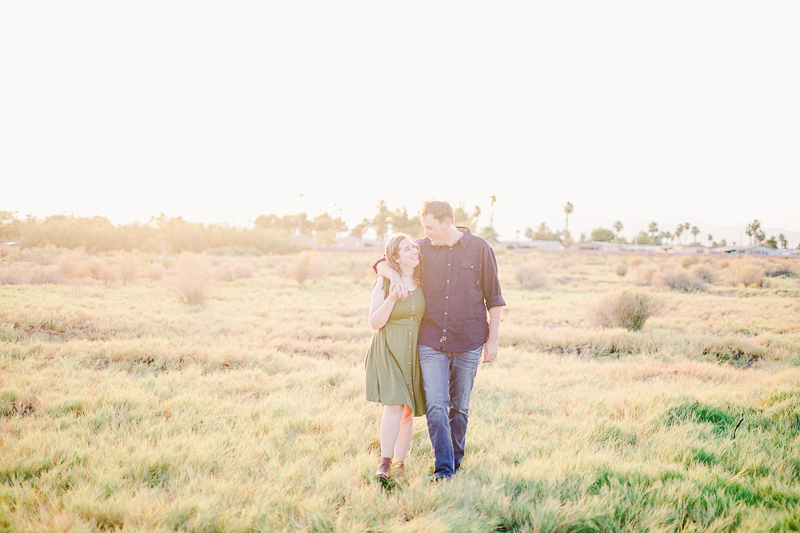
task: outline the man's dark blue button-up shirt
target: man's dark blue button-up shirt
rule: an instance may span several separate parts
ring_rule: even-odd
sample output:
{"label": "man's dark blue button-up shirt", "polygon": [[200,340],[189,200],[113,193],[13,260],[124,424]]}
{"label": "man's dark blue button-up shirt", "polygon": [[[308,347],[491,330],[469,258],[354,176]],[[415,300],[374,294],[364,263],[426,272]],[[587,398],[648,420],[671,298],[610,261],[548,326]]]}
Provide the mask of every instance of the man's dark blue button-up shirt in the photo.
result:
{"label": "man's dark blue button-up shirt", "polygon": [[426,310],[420,327],[419,344],[446,352],[461,352],[475,350],[486,342],[488,335],[487,309],[506,305],[501,293],[496,260],[491,246],[482,238],[472,235],[468,228],[458,227],[465,234],[452,246],[433,246],[428,238],[417,241],[421,249],[421,269],[423,286],[426,302]]}

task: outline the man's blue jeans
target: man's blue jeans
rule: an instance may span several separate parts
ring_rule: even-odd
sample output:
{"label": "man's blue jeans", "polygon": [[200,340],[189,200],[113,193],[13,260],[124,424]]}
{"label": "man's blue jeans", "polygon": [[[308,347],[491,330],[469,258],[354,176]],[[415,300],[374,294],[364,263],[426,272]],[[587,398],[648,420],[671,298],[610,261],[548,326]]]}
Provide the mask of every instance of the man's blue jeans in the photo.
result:
{"label": "man's blue jeans", "polygon": [[467,352],[441,352],[430,347],[419,345],[419,357],[426,400],[427,422],[435,458],[435,478],[450,478],[459,467],[464,454],[465,438],[468,421],[469,400],[483,347]]}

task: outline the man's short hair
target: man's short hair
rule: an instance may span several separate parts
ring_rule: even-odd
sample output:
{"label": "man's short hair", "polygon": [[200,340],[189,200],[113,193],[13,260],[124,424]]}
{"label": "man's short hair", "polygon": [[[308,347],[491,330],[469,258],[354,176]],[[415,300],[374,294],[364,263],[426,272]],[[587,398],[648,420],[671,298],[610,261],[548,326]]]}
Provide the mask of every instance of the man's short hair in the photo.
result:
{"label": "man's short hair", "polygon": [[420,219],[422,220],[425,216],[429,214],[433,215],[435,219],[441,223],[447,218],[450,218],[451,222],[455,225],[454,215],[454,211],[452,207],[448,202],[431,200],[428,200],[423,203],[420,213]]}

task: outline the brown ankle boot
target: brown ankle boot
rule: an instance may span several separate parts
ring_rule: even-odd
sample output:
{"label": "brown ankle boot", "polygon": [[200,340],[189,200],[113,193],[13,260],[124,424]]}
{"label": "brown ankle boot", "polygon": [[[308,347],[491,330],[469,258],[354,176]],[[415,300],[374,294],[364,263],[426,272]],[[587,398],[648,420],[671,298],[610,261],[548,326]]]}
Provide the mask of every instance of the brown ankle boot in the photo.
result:
{"label": "brown ankle boot", "polygon": [[393,464],[395,464],[396,476],[399,479],[404,479],[405,477],[405,465],[403,461],[398,461]]}
{"label": "brown ankle boot", "polygon": [[375,473],[376,477],[383,479],[387,479],[391,468],[392,458],[388,457],[382,457],[379,461],[378,467]]}

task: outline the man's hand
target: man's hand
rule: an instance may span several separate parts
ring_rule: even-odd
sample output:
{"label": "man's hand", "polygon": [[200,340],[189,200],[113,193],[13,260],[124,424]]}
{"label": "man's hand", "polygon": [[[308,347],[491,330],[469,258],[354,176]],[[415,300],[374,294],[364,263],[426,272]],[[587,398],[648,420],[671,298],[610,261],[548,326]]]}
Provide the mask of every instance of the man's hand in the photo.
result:
{"label": "man's hand", "polygon": [[483,362],[487,363],[491,362],[497,357],[499,349],[497,340],[487,339],[486,343],[484,347]]}
{"label": "man's hand", "polygon": [[376,267],[376,273],[380,276],[390,281],[390,291],[394,291],[398,298],[405,300],[408,296],[408,289],[402,281],[400,274],[389,266],[385,261],[380,261]]}
{"label": "man's hand", "polygon": [[392,300],[396,300],[399,298],[405,299],[407,296],[407,289],[406,292],[406,296],[402,296],[402,290],[405,287],[401,284],[397,285],[397,284],[390,285],[389,293],[387,298]]}
{"label": "man's hand", "polygon": [[395,294],[395,297],[404,300],[408,297],[409,292],[408,289],[402,281],[402,280],[395,281],[391,279],[390,292]]}

